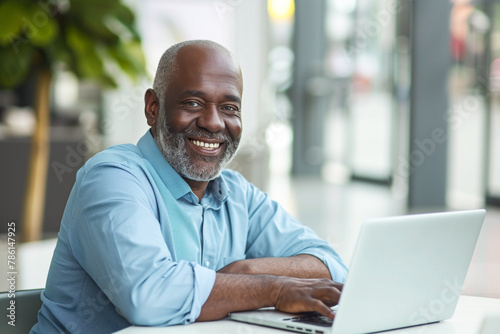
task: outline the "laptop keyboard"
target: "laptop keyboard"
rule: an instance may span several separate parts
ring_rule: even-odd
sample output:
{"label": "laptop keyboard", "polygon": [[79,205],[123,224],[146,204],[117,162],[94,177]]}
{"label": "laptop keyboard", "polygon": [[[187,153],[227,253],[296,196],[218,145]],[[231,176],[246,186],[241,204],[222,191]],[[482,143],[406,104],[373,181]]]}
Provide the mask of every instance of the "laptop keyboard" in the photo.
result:
{"label": "laptop keyboard", "polygon": [[290,321],[296,323],[303,323],[308,324],[317,325],[325,327],[331,327],[333,322],[333,320],[326,317],[322,315],[315,313],[309,313],[304,315],[290,318],[284,319],[286,321]]}

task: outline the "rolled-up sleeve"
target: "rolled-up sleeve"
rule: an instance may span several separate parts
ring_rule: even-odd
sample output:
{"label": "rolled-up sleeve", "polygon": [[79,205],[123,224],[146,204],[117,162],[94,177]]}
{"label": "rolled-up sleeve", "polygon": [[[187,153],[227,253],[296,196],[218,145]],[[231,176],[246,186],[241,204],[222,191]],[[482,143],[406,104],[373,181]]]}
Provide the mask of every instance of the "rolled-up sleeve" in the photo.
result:
{"label": "rolled-up sleeve", "polygon": [[76,198],[69,238],[73,253],[76,259],[97,285],[107,296],[116,308],[117,312],[133,324],[154,326],[158,325],[188,324],[195,321],[214,286],[216,272],[189,261],[174,261],[163,235],[158,217],[157,199],[146,175],[137,172],[131,173],[126,164],[112,163],[103,163],[85,169]]}
{"label": "rolled-up sleeve", "polygon": [[300,254],[307,254],[315,256],[323,262],[329,269],[332,279],[337,282],[343,283],[347,275],[347,268],[342,260],[335,250],[326,241],[322,240],[309,228],[304,226],[289,214],[276,202],[269,198],[270,197],[249,183],[247,192],[249,223],[249,229],[247,243],[247,258],[274,257],[281,257],[292,256]]}

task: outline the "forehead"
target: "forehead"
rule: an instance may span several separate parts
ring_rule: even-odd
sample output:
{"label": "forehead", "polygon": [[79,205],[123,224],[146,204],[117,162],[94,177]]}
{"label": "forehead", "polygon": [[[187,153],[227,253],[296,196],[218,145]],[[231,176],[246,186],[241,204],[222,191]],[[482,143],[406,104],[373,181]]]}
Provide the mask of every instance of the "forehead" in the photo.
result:
{"label": "forehead", "polygon": [[202,88],[224,90],[224,89],[235,90],[241,97],[243,83],[240,68],[234,57],[225,50],[214,47],[204,47],[192,46],[186,46],[179,50],[176,56],[176,69],[173,77],[169,85],[169,90],[198,89]]}

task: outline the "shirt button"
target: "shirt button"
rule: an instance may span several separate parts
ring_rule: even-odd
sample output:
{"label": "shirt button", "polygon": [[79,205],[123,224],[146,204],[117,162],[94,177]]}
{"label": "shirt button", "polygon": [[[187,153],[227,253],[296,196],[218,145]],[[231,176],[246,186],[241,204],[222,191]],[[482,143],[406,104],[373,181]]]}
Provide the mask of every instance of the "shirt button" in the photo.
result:
{"label": "shirt button", "polygon": [[210,261],[206,261],[205,263],[206,267],[209,267],[210,265]]}

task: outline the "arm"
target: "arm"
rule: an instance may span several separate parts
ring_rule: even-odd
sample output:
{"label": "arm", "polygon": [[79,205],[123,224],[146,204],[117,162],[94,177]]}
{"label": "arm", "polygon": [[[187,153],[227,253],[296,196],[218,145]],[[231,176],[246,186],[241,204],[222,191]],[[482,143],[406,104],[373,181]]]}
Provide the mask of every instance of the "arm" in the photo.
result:
{"label": "arm", "polygon": [[[285,275],[303,277],[327,277],[341,284],[345,279],[348,270],[340,257],[326,241],[320,239],[311,229],[304,226],[288,213],[277,203],[270,199],[268,195],[249,184],[247,188],[249,227],[245,257],[245,261],[259,259],[259,261],[254,263],[247,262],[243,265],[251,265],[254,272]],[[324,266],[329,270],[328,274],[323,272]],[[274,258],[272,261],[264,258]]]}
{"label": "arm", "polygon": [[245,259],[233,262],[218,270],[212,291],[202,308],[198,321],[216,320],[226,316],[228,312],[253,309],[270,306],[288,312],[316,311],[332,319],[333,315],[329,307],[338,302],[343,285],[332,280],[344,281],[346,269],[342,261],[327,242],[320,240],[312,231],[299,223],[266,195],[243,179],[231,179],[231,189],[244,189],[244,203],[248,216],[235,214],[237,225],[249,223],[246,229],[246,245],[244,255]]}
{"label": "arm", "polygon": [[71,226],[68,230],[70,242],[74,256],[86,272],[109,299],[123,317],[133,324],[142,325],[161,325],[186,324],[195,321],[214,284],[216,273],[212,270],[184,260],[174,261],[162,233],[162,226],[155,215],[156,207],[154,195],[147,186],[149,182],[144,175],[136,172],[130,173],[130,169],[122,164],[107,163],[86,169],[85,175],[81,177],[81,183],[74,195],[74,203],[71,207]]}
{"label": "arm", "polygon": [[198,321],[205,321],[221,319],[230,312],[255,309],[263,307],[273,306],[282,311],[295,313],[299,312],[314,311],[333,319],[333,313],[329,307],[338,303],[342,285],[326,279],[301,279],[282,276],[262,275],[248,275],[217,273],[214,286],[209,297],[203,306]]}
{"label": "arm", "polygon": [[311,255],[305,254],[301,254],[291,257],[263,258],[247,259],[233,262],[218,271],[220,273],[247,274],[263,274],[281,276],[286,276],[300,278],[322,278],[331,279],[331,276],[327,266],[317,258]]}

